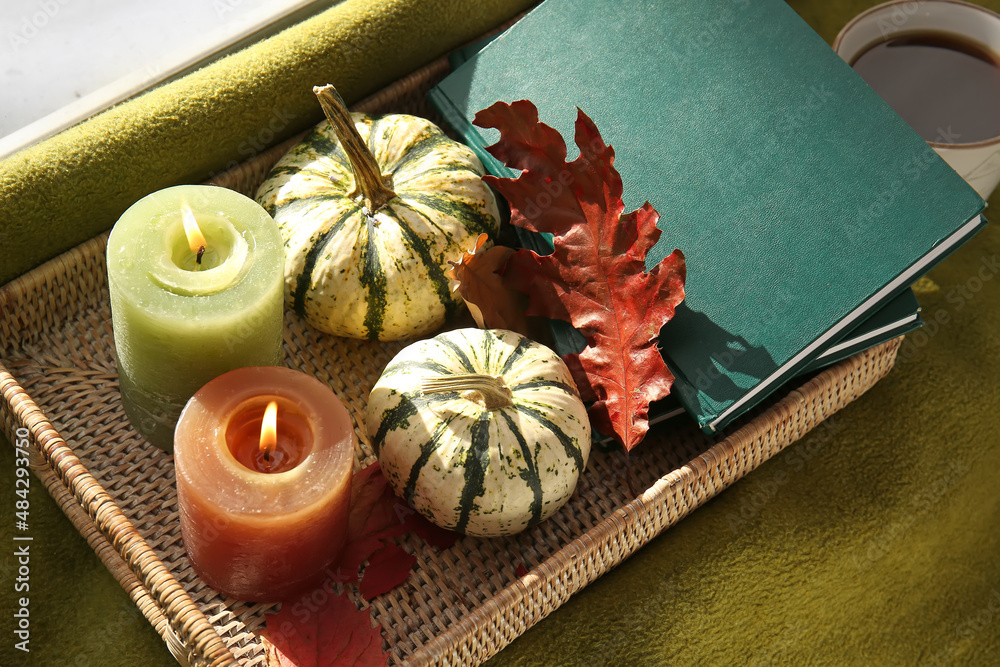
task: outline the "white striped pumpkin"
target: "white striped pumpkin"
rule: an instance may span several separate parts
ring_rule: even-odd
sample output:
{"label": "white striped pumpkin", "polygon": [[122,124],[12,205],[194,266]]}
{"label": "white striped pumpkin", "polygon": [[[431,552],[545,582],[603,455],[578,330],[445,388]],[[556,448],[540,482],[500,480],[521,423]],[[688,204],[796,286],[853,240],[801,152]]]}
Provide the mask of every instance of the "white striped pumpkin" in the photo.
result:
{"label": "white striped pumpkin", "polygon": [[[493,194],[482,181],[483,166],[470,149],[448,138],[431,121],[408,115],[371,116],[348,113],[334,90],[334,98],[320,98],[329,120],[321,122],[277,163],[255,197],[276,221],[285,244],[285,302],[318,329],[341,336],[394,341],[438,330],[448,314],[461,305],[461,299],[451,293],[446,273],[449,259],[457,261],[483,231],[493,238],[499,227],[499,215]],[[383,189],[383,202],[367,191]]]}
{"label": "white striped pumpkin", "polygon": [[[371,392],[366,413],[367,430],[384,473],[395,491],[420,513],[439,526],[473,536],[498,536],[516,533],[549,517],[570,498],[590,455],[591,431],[586,411],[573,380],[563,361],[553,351],[514,332],[499,330],[458,329],[407,346],[388,365]],[[497,379],[487,392],[481,378]],[[483,376],[470,384],[468,375]]]}

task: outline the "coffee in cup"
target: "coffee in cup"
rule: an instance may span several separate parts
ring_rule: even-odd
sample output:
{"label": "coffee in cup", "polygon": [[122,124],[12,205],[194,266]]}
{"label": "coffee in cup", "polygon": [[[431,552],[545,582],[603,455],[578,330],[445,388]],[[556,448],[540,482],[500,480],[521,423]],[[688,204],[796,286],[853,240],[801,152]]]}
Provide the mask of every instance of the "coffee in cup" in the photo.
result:
{"label": "coffee in cup", "polygon": [[838,35],[834,48],[882,98],[985,198],[1000,182],[1000,16],[976,5],[950,0],[892,1],[873,8],[855,18]]}

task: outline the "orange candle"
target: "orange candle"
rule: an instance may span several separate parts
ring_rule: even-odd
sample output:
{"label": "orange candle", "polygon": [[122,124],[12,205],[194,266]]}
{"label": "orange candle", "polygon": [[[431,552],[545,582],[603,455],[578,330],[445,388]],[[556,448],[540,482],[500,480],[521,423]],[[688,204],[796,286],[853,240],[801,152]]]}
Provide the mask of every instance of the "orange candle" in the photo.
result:
{"label": "orange candle", "polygon": [[180,522],[184,545],[194,570],[213,588],[232,597],[249,601],[282,601],[318,584],[341,551],[346,535],[355,439],[350,413],[328,387],[309,375],[280,366],[235,369],[209,382],[186,404],[175,429],[174,452]]}

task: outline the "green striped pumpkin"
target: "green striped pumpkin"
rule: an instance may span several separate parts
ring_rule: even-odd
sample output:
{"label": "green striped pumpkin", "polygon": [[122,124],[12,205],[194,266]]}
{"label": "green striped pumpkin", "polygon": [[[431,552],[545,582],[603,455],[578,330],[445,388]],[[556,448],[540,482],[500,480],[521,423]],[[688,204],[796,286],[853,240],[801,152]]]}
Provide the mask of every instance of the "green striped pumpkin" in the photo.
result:
{"label": "green striped pumpkin", "polygon": [[438,330],[449,313],[462,304],[460,297],[451,293],[446,273],[449,259],[457,261],[483,231],[493,238],[499,227],[499,215],[493,194],[482,181],[483,166],[470,149],[448,138],[429,120],[407,115],[372,116],[348,113],[335,91],[321,100],[328,117],[279,160],[255,196],[276,221],[285,244],[285,302],[318,329],[341,336],[394,341]]}
{"label": "green striped pumpkin", "polygon": [[590,454],[591,432],[586,410],[566,365],[553,351],[512,331],[463,329],[446,332],[406,347],[388,365],[371,392],[366,413],[366,427],[383,472],[395,491],[420,513],[439,526],[473,536],[498,536],[516,533],[549,517],[570,498]]}

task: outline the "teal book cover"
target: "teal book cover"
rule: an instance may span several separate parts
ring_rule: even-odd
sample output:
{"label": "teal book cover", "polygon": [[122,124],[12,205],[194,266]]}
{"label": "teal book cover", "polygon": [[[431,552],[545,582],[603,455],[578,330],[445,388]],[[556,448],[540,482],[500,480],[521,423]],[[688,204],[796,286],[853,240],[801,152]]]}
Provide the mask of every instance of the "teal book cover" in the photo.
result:
{"label": "teal book cover", "polygon": [[924,325],[919,302],[911,289],[907,289],[867,318],[839,341],[825,348],[802,372],[809,372],[822,368],[879,344],[914,331]]}
{"label": "teal book cover", "polygon": [[541,118],[567,138],[571,149],[577,106],[590,116],[616,153],[615,164],[625,183],[624,201],[627,212],[649,201],[660,214],[661,240],[647,259],[649,267],[678,247],[686,254],[688,273],[685,302],[661,333],[661,350],[676,379],[673,392],[706,432],[712,434],[774,391],[982,227],[983,200],[900,119],[782,0],[614,1],[547,0],[465,62],[431,92],[430,100],[497,176],[517,176],[484,151],[499,135],[470,124],[476,112],[498,101],[532,100]]}

